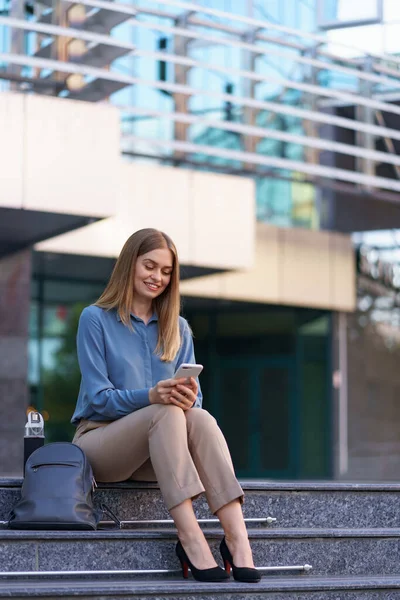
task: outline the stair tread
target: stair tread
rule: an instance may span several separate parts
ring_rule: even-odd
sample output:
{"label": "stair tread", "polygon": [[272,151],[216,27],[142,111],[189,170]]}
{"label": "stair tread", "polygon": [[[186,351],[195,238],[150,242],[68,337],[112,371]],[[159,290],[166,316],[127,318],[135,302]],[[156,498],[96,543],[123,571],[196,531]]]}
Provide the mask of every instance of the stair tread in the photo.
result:
{"label": "stair tread", "polygon": [[[93,540],[116,539],[141,540],[146,539],[167,540],[176,539],[176,530],[172,528],[154,528],[150,529],[136,528],[131,530],[123,529],[88,531],[70,531],[22,530],[0,529],[0,540],[54,540]],[[333,529],[313,528],[302,529],[298,528],[276,528],[260,527],[260,528],[247,528],[249,539],[272,539],[287,538],[291,539],[312,538],[400,538],[400,528],[369,528],[357,529],[337,528]],[[221,528],[205,528],[204,532],[207,538],[221,538],[223,533]]]}
{"label": "stair tread", "polygon": [[400,576],[386,576],[322,577],[308,578],[307,576],[283,577],[264,576],[258,584],[249,584],[236,582],[232,579],[226,583],[206,583],[194,582],[191,577],[186,581],[180,578],[165,580],[139,580],[131,581],[114,579],[106,581],[87,581],[76,579],[65,581],[60,580],[28,581],[18,581],[0,582],[0,597],[24,596],[29,597],[62,597],[72,593],[76,596],[83,595],[88,596],[109,595],[140,594],[165,597],[173,594],[178,595],[208,593],[247,593],[301,591],[346,590],[400,589]]}
{"label": "stair tread", "polygon": [[[326,481],[281,481],[251,480],[239,480],[244,491],[325,491],[329,492],[333,491],[362,492],[370,491],[379,492],[400,492],[400,483],[392,482],[348,482]],[[121,490],[140,489],[152,489],[159,490],[157,483],[152,482],[126,481],[125,482],[107,483],[98,482],[99,489]],[[22,478],[0,478],[0,489],[9,487],[20,488],[22,484]]]}

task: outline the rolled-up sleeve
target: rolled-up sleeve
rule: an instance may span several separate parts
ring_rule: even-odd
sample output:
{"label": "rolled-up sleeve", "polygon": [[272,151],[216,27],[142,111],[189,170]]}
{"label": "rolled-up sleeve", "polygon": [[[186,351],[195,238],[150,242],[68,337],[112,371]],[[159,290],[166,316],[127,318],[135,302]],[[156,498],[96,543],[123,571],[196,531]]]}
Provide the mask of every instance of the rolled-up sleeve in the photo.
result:
{"label": "rolled-up sleeve", "polygon": [[[184,363],[196,364],[196,363],[192,333],[186,320],[181,317],[181,346],[179,351],[177,363],[177,367]],[[199,380],[200,379],[196,378],[198,385],[198,395],[193,407],[202,407],[202,402],[203,398]]]}
{"label": "rolled-up sleeve", "polygon": [[104,336],[102,325],[94,314],[84,309],[80,318],[77,335],[77,346],[78,360],[82,376],[82,380],[86,393],[86,399],[95,412],[112,420],[117,419],[149,405],[149,388],[133,390],[121,389],[116,389],[108,377],[108,373],[105,353]]}

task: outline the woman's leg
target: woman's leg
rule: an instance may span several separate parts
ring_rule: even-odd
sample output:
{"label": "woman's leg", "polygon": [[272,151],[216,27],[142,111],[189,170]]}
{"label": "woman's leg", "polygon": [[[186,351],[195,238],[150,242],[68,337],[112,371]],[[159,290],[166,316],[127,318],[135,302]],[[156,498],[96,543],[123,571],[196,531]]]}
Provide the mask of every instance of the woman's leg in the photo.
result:
{"label": "woman's leg", "polygon": [[220,508],[216,513],[220,521],[225,534],[226,542],[232,555],[233,563],[238,567],[245,567],[254,568],[254,564],[246,527],[243,517],[241,505],[237,499]]}
{"label": "woman's leg", "polygon": [[199,569],[207,569],[217,566],[207,542],[195,516],[193,509],[192,501],[188,499],[170,510],[171,515],[177,528],[179,538],[189,558],[195,567]]}
{"label": "woman's leg", "polygon": [[236,478],[228,447],[225,439],[214,418],[205,410],[197,408],[184,412],[187,420],[189,449],[205,489],[206,496],[211,510],[219,519],[226,535],[226,540],[236,566],[247,567],[254,567],[246,526],[244,522],[241,505],[243,498],[243,491]]}
{"label": "woman's leg", "polygon": [[210,568],[216,566],[208,545],[194,515],[191,498],[199,495],[204,489],[189,451],[186,418],[181,408],[171,405],[151,405],[107,425],[84,433],[76,442],[86,454],[92,466],[96,480],[108,482],[122,481],[129,478],[150,459],[166,504],[176,525],[179,537],[192,563],[199,569]]}
{"label": "woman's leg", "polygon": [[215,419],[205,410],[198,408],[194,408],[184,412],[187,422],[188,442],[189,450],[201,480],[204,486],[208,503],[213,514],[228,503],[238,499],[242,502],[243,496],[243,491],[237,480],[226,441]]}
{"label": "woman's leg", "polygon": [[199,495],[204,489],[188,449],[186,423],[182,409],[171,405],[154,404],[141,409],[108,424],[83,434],[76,442],[85,452],[93,469],[96,480],[108,482],[123,481],[129,478],[150,458],[168,509],[179,504],[189,498]]}

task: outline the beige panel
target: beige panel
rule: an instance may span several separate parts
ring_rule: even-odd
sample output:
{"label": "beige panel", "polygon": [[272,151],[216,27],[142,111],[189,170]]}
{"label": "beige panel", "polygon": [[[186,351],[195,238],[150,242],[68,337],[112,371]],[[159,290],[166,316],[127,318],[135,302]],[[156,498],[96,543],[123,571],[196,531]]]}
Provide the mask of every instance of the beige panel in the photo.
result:
{"label": "beige panel", "polygon": [[125,241],[125,233],[120,231],[120,224],[115,217],[111,217],[81,228],[44,241],[35,245],[35,250],[41,251],[94,256],[115,258],[118,255]]}
{"label": "beige panel", "polygon": [[330,260],[329,233],[299,229],[282,229],[281,260],[282,272],[281,277],[280,298],[283,303],[303,306],[330,307],[332,302]]}
{"label": "beige panel", "polygon": [[186,295],[213,297],[254,302],[265,302],[267,297],[269,303],[277,303],[279,299],[279,282],[280,276],[279,253],[279,241],[280,229],[266,224],[258,223],[256,229],[257,233],[256,248],[256,254],[254,266],[251,270],[230,272],[217,275],[208,276],[182,281],[181,286],[181,292]]}
{"label": "beige panel", "polygon": [[112,216],[118,201],[120,172],[122,162],[120,156],[120,133],[119,114],[117,109],[108,105],[88,103],[40,96],[31,95],[25,97],[25,114],[26,174],[24,204],[25,208],[91,216]]}
{"label": "beige panel", "polygon": [[258,301],[263,302],[265,298],[269,298],[269,303],[278,302],[279,298],[279,282],[280,276],[279,253],[279,241],[280,229],[261,223],[257,225],[256,254],[254,268],[240,273],[235,272],[224,275],[225,287],[224,285],[225,298],[240,300]]}
{"label": "beige panel", "polygon": [[355,282],[354,253],[349,236],[304,230],[282,229],[258,223],[257,230],[256,260],[254,268],[246,272],[226,273],[220,274],[210,290],[209,277],[204,277],[182,282],[181,287],[182,293],[189,296],[212,297],[270,304],[278,304],[352,311],[355,307]]}
{"label": "beige panel", "polygon": [[332,262],[332,273],[333,303],[338,310],[349,311],[354,309],[356,302],[356,262],[355,255],[351,239],[349,236],[337,233],[331,233],[330,239]]}
{"label": "beige panel", "polygon": [[182,294],[190,296],[212,298],[224,298],[224,283],[225,281],[224,274],[215,274],[207,276],[181,281],[180,288]]}
{"label": "beige panel", "polygon": [[[124,242],[133,232],[146,227],[154,227],[165,231],[175,241],[182,264],[222,268],[241,268],[252,264],[253,256],[255,215],[254,210],[253,183],[241,178],[216,175],[201,177],[189,170],[138,163],[125,163],[121,161],[119,184],[120,195],[115,203],[116,216],[86,228],[57,237],[37,245],[38,250],[105,256],[117,256]],[[217,188],[221,199],[219,209],[216,211],[212,191]],[[238,194],[235,199],[232,187],[235,182]]]}
{"label": "beige panel", "polygon": [[199,172],[192,172],[192,183],[191,190],[192,208],[191,217],[194,228],[192,242],[192,259],[191,264],[214,267],[237,268],[248,268],[252,266],[254,258],[255,194],[255,185],[251,179],[233,176]]}
{"label": "beige panel", "polygon": [[0,206],[18,208],[22,207],[23,180],[24,164],[23,141],[23,100],[24,96],[21,94],[5,93],[3,91],[0,95]]}
{"label": "beige panel", "polygon": [[182,262],[188,263],[190,258],[190,240],[193,235],[193,224],[189,218],[190,206],[190,171],[171,167],[166,167],[137,163],[124,164],[123,171],[123,185],[122,189],[124,201],[118,215],[124,220],[126,237],[139,229],[151,227],[164,231],[173,239]]}

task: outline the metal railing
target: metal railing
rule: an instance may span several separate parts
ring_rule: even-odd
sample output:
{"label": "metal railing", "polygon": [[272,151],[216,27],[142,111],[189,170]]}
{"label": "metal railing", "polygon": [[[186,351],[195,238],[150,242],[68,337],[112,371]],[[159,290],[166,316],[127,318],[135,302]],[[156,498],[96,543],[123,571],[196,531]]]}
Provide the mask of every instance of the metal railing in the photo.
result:
{"label": "metal railing", "polygon": [[[112,101],[120,108],[122,117],[129,115],[131,131],[123,134],[122,147],[125,152],[133,153],[146,144],[156,156],[180,160],[184,157],[207,156],[245,165],[246,169],[255,171],[260,167],[299,173],[308,181],[346,182],[358,188],[400,192],[400,158],[396,153],[400,138],[400,71],[400,57],[372,54],[354,59],[335,55],[324,35],[309,33],[266,21],[177,0],[159,0],[155,9],[152,1],[137,6],[104,0],[46,0],[28,20],[18,15],[0,16],[0,27],[9,31],[9,47],[0,49],[0,61],[8,66],[0,72],[0,78],[9,80],[12,88],[91,101]],[[198,142],[200,132],[215,130],[238,136],[242,148],[234,150]],[[149,50],[134,42],[135,31],[150,36],[167,36],[170,42],[168,50]],[[173,130],[167,137],[150,132],[146,138],[136,126],[143,117]],[[203,47],[221,49],[236,59],[233,67],[227,61],[201,59],[198,55]],[[221,112],[213,119],[193,113],[190,106],[194,99],[206,107],[212,101]],[[298,75],[291,78],[268,69],[269,61],[277,59],[289,68],[296,67]],[[196,85],[191,79],[200,74],[221,77],[221,86]],[[156,67],[162,64],[169,69],[169,77],[148,77],[149,65]],[[123,90],[142,90],[142,103],[133,102],[130,95],[113,96]],[[69,9],[78,5],[83,9],[82,22],[69,21]],[[69,44],[75,40],[82,42],[82,52],[78,57],[69,53]],[[332,130],[351,132],[350,140],[333,141]],[[393,166],[393,177],[376,174],[380,164]],[[269,127],[271,114],[286,122],[285,128]],[[294,150],[288,156],[279,154],[278,147],[283,143]],[[341,106],[354,110],[354,118],[342,115]],[[347,157],[345,168],[336,166],[338,156]],[[234,82],[236,88],[228,93],[222,82]],[[327,166],[321,159],[322,151],[333,157]],[[337,76],[345,79],[345,88],[334,83]],[[226,118],[226,105],[233,107],[232,118]],[[384,151],[376,146],[379,139],[384,140]],[[270,146],[265,150],[262,143],[269,139]],[[296,100],[290,99],[289,93],[297,93]],[[330,127],[330,132],[324,133],[323,124]]]}

